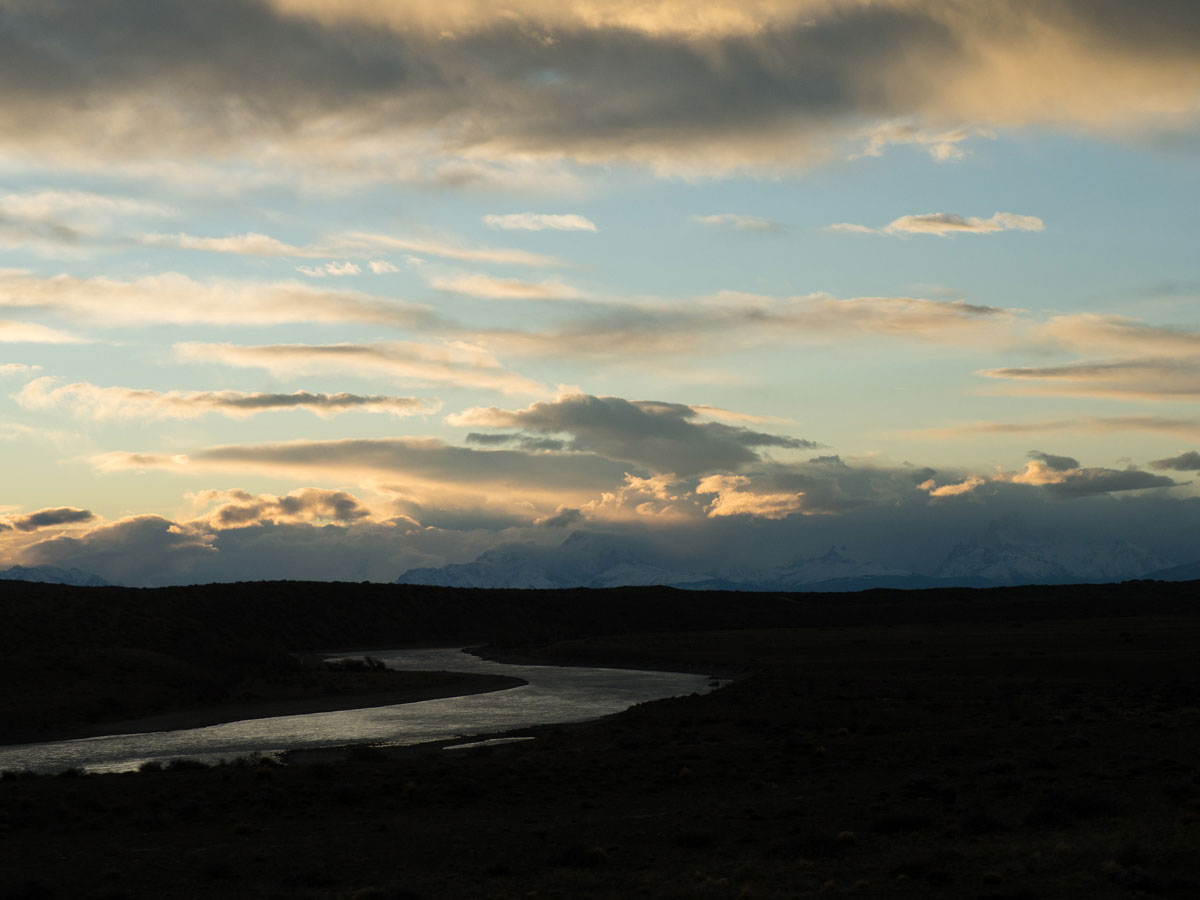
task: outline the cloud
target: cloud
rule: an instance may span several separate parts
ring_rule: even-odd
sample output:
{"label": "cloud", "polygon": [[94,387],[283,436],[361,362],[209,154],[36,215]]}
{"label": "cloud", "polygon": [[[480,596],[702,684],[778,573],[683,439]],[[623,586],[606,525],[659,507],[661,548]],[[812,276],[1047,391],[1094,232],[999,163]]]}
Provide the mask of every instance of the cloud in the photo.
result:
{"label": "cloud", "polygon": [[[387,499],[368,502],[343,490],[310,486],[281,496],[237,490],[202,491],[189,496],[193,511],[175,520],[144,515],[71,532],[66,540],[8,529],[0,550],[23,564],[71,565],[120,583],[153,584],[264,578],[392,581],[407,568],[471,560],[485,550],[507,542],[560,542],[563,529],[603,530],[623,537],[649,560],[675,559],[667,568],[740,580],[748,569],[775,566],[844,546],[856,560],[932,574],[956,546],[978,539],[985,548],[997,522],[1005,523],[1005,540],[1038,551],[1038,561],[1067,545],[1103,556],[1116,540],[1154,549],[1157,567],[1195,559],[1194,535],[1200,522],[1200,499],[1167,495],[1173,480],[1134,469],[1053,468],[1040,459],[993,477],[878,460],[820,456],[797,462],[759,462],[739,472],[690,476],[637,474],[594,455],[465,450],[427,439],[317,442],[202,448],[181,459],[152,453],[110,455],[111,469],[159,467],[186,473],[190,479],[218,470],[370,483]],[[1036,530],[1015,528],[1013,522],[1037,523]]]}
{"label": "cloud", "polygon": [[150,246],[270,258],[294,256],[307,256],[312,254],[302,248],[287,244],[267,235],[254,232],[249,232],[244,234],[224,237],[199,237],[183,233],[173,234],[144,234],[141,239],[143,244]]}
{"label": "cloud", "polygon": [[934,480],[930,479],[917,486],[921,489],[926,490],[931,498],[959,497],[969,495],[988,483],[986,479],[977,475],[971,475],[963,481],[955,483],[951,483],[938,486]]}
{"label": "cloud", "polygon": [[203,529],[151,515],[140,515],[101,525],[80,535],[58,535],[25,548],[21,558],[25,565],[45,565],[68,566],[99,574],[106,579],[119,584],[150,584],[177,583],[186,577],[200,560],[215,553],[212,534]]}
{"label": "cloud", "polygon": [[1058,432],[1102,433],[1140,431],[1170,434],[1187,438],[1200,438],[1200,419],[1191,419],[1146,415],[1062,419],[1022,422],[976,422],[911,432],[916,436],[935,438],[994,435],[1036,434]]}
{"label": "cloud", "polygon": [[645,477],[626,472],[622,482],[603,492],[580,508],[581,516],[592,522],[652,522],[670,527],[681,527],[703,516],[703,507],[687,482],[670,473]]}
{"label": "cloud", "polygon": [[43,368],[37,365],[30,365],[19,363],[2,363],[0,366],[0,376],[17,375],[25,375]]}
{"label": "cloud", "polygon": [[803,494],[773,493],[758,493],[742,489],[751,483],[751,479],[739,476],[714,475],[701,479],[696,489],[696,494],[715,494],[716,496],[708,508],[708,515],[712,517],[744,515],[770,519],[782,518],[803,509]]}
{"label": "cloud", "polygon": [[1073,457],[1048,454],[1040,451],[1033,450],[1028,453],[1029,458],[1038,461],[1043,464],[1052,471],[1061,472],[1078,469],[1080,468],[1080,463]]}
{"label": "cloud", "polygon": [[26,533],[48,528],[85,523],[96,519],[95,514],[89,510],[70,507],[58,507],[38,510],[31,513],[14,516],[0,517],[0,531],[13,530]]}
{"label": "cloud", "polygon": [[539,527],[546,528],[564,528],[582,521],[583,515],[579,509],[559,506],[554,515],[536,520],[534,524]]}
{"label": "cloud", "polygon": [[[852,158],[865,156],[880,157],[890,145],[914,145],[922,148],[937,162],[954,162],[962,159],[968,154],[961,144],[973,137],[995,139],[995,131],[976,127],[963,127],[948,129],[923,128],[909,120],[895,120],[878,124],[869,129],[862,137],[865,141],[860,153],[854,154]],[[844,226],[841,230],[854,230],[873,231],[861,226]]]}
{"label": "cloud", "polygon": [[477,274],[465,276],[433,278],[432,285],[437,290],[488,299],[524,299],[547,300],[580,298],[582,295],[580,291],[559,281],[531,282],[507,279],[499,279],[484,275]]}
{"label": "cloud", "polygon": [[0,213],[20,219],[49,220],[62,215],[146,216],[163,217],[174,215],[176,211],[160,203],[128,197],[75,190],[43,189],[0,195]]}
{"label": "cloud", "polygon": [[742,231],[769,233],[776,233],[783,230],[782,224],[764,218],[734,213],[724,213],[692,217],[699,223],[712,226],[729,226]]}
{"label": "cloud", "polygon": [[297,271],[314,278],[322,278],[328,276],[347,276],[360,274],[362,270],[360,266],[352,262],[329,262],[321,266],[297,266]]}
{"label": "cloud", "polygon": [[231,445],[202,448],[186,454],[111,452],[93,456],[90,461],[99,472],[113,472],[155,469],[180,472],[211,471],[246,472],[340,481],[351,479],[373,488],[386,487],[392,493],[411,496],[416,502],[436,507],[485,492],[512,505],[537,504],[552,510],[561,503],[584,502],[621,479],[629,466],[589,453],[551,454],[504,450],[481,450],[452,446],[433,438],[383,438]]}
{"label": "cloud", "polygon": [[1111,361],[1083,361],[1053,366],[1030,366],[990,369],[976,373],[986,377],[1016,382],[1038,393],[1075,396],[1096,396],[1124,400],[1190,400],[1200,395],[1200,356],[1189,358],[1147,358]]}
{"label": "cloud", "polygon": [[371,344],[340,344],[320,345],[298,344],[246,346],[211,343],[183,343],[175,345],[175,356],[184,361],[266,369],[274,374],[287,376],[310,373],[349,373],[405,380],[412,383],[449,384],[500,391],[511,394],[544,394],[545,388],[532,380],[508,371],[488,352],[478,347],[462,343],[431,344],[411,342],[379,342]]}
{"label": "cloud", "polygon": [[66,274],[45,278],[24,273],[0,270],[0,306],[44,311],[106,327],[159,324],[267,325],[300,322],[354,322],[401,327],[425,326],[437,320],[428,307],[402,301],[386,300],[355,291],[318,288],[292,281],[266,283],[215,279],[201,282],[175,272],[129,280],[98,277],[81,279]]}
{"label": "cloud", "polygon": [[996,211],[990,218],[966,217],[951,213],[933,213],[901,216],[879,230],[851,223],[840,223],[828,226],[828,230],[852,233],[891,234],[905,235],[912,234],[929,234],[939,236],[950,236],[956,234],[987,234],[1010,230],[1018,230],[1039,232],[1044,230],[1044,222],[1038,217]]}
{"label": "cloud", "polygon": [[32,343],[55,344],[72,344],[85,343],[86,339],[60,330],[34,323],[8,320],[0,320],[0,343]]}
{"label": "cloud", "polygon": [[557,452],[568,449],[568,442],[564,440],[529,435],[521,433],[511,433],[493,434],[472,432],[465,435],[466,444],[485,447],[515,447],[528,452],[551,451]]}
{"label": "cloud", "polygon": [[556,267],[564,265],[563,261],[554,257],[516,249],[504,248],[473,247],[442,240],[405,238],[366,232],[348,232],[325,239],[317,247],[337,252],[323,255],[354,255],[369,256],[380,252],[397,251],[469,262],[539,267]]}
{"label": "cloud", "polygon": [[598,453],[606,457],[647,466],[660,473],[692,474],[701,472],[730,471],[760,460],[760,448],[798,449],[818,446],[811,441],[759,432],[714,422],[696,423],[699,413],[688,405],[650,401],[629,401],[622,398],[572,394],[551,402],[536,402],[526,409],[474,408],[446,418],[452,425],[518,429],[545,434],[569,434],[568,450]]}
{"label": "cloud", "polygon": [[134,216],[143,217],[157,217],[173,215],[174,211],[160,204],[131,198],[74,190],[41,189],[0,195],[0,243],[15,246],[28,244],[45,248],[74,247],[108,226],[113,218]]}
{"label": "cloud", "polygon": [[[450,239],[413,238],[358,231],[330,235],[310,244],[302,245],[290,244],[264,234],[252,232],[227,237],[200,237],[187,234],[146,234],[140,239],[145,245],[267,258],[313,258],[347,256],[364,258],[388,251],[400,251],[469,262],[546,267],[561,266],[563,262],[555,258],[516,249],[469,246]],[[350,263],[328,263],[323,267],[328,274],[347,274],[330,270],[329,266],[344,267]]]}
{"label": "cloud", "polygon": [[399,271],[398,267],[387,261],[383,260],[370,260],[368,264],[373,274],[379,275],[395,273]]}
{"label": "cloud", "polygon": [[1007,478],[1014,483],[1040,486],[1051,496],[1060,499],[1065,499],[1126,491],[1178,486],[1178,482],[1166,476],[1160,476],[1136,469],[1116,470],[1105,468],[1057,468],[1039,459],[1032,459],[1026,466],[1025,470]]}
{"label": "cloud", "polygon": [[323,417],[348,412],[386,413],[398,416],[434,413],[440,409],[440,401],[406,397],[298,392],[288,394],[229,391],[208,392],[198,391],[159,391],[118,387],[102,387],[84,382],[59,385],[57,378],[43,377],[29,382],[13,397],[25,409],[48,409],[66,406],[77,416],[98,420],[109,419],[190,419],[214,412],[232,418],[246,418],[263,412],[303,409]]}
{"label": "cloud", "polygon": [[691,408],[699,414],[713,418],[736,422],[755,423],[753,424],[785,423],[789,421],[778,417],[757,415],[741,412],[704,404],[690,404]]}
{"label": "cloud", "polygon": [[344,491],[304,488],[282,496],[267,494],[254,495],[242,490],[210,491],[190,495],[190,499],[199,506],[216,506],[202,514],[201,519],[214,529],[243,528],[266,524],[328,522],[333,522],[345,525],[372,518],[373,514],[359,499]]}
{"label": "cloud", "polygon": [[943,0],[698,2],[617,0],[580,4],[519,0],[499,6],[476,0],[431,4],[328,3],[323,0],[217,0],[211,16],[199,17],[185,4],[161,6],[151,22],[138,0],[60,0],[53,4],[23,3],[5,22],[0,137],[7,153],[86,166],[219,155],[278,172],[297,162],[351,177],[364,172],[391,179],[424,170],[411,157],[424,156],[471,171],[481,166],[566,158],[597,164],[632,163],[672,172],[725,171],[752,166],[781,170],[844,153],[845,143],[865,144],[868,154],[900,141],[926,147],[939,159],[959,153],[963,131],[1032,126],[1131,135],[1159,132],[1194,121],[1200,17],[1193,5],[1179,0],[1147,0],[1136,5],[1086,0]]}
{"label": "cloud", "polygon": [[1125,316],[1088,313],[1054,316],[1039,329],[1036,336],[1050,343],[1088,354],[1111,353],[1177,357],[1200,356],[1200,331],[1185,328],[1156,326]]}
{"label": "cloud", "polygon": [[484,215],[483,220],[489,227],[497,229],[539,231],[548,230],[597,232],[597,226],[586,217],[576,214],[541,214],[526,212],[521,213],[498,215]]}
{"label": "cloud", "polygon": [[115,583],[142,586],[270,579],[391,582],[407,568],[475,556],[513,525],[531,526],[529,519],[490,520],[479,529],[447,531],[437,527],[421,527],[408,517],[371,510],[362,500],[342,491],[304,488],[282,496],[255,494],[240,490],[204,491],[188,496],[195,512],[176,520],[152,516],[137,516],[99,524],[61,539],[6,533],[3,547],[12,561],[28,565],[77,566]]}
{"label": "cloud", "polygon": [[497,327],[476,332],[478,341],[510,355],[559,358],[565,355],[582,359],[654,359],[751,347],[818,343],[832,339],[877,335],[918,341],[985,342],[1010,341],[1012,328],[1020,321],[1017,311],[956,301],[945,302],[905,297],[862,297],[841,299],[822,293],[782,298],[725,291],[682,308],[677,304],[608,304],[586,312],[560,325],[537,332]]}
{"label": "cloud", "polygon": [[1029,338],[1035,350],[1069,350],[1082,357],[1065,363],[1004,367],[983,370],[975,374],[1009,382],[1015,392],[1053,395],[1099,397],[1129,401],[1149,400],[1184,401],[1200,396],[1200,331],[1178,326],[1157,326],[1125,316],[1086,313],[1051,317],[1048,321],[1029,328]]}
{"label": "cloud", "polygon": [[916,486],[934,498],[953,497],[978,494],[981,488],[988,486],[995,490],[1004,485],[1020,485],[1039,489],[1052,499],[1061,500],[1133,491],[1180,486],[1179,483],[1168,477],[1155,475],[1132,467],[1121,470],[1099,467],[1081,467],[1076,458],[1030,451],[1028,455],[1030,459],[1022,470],[1014,472],[999,470],[990,477],[974,474],[959,481],[938,486],[933,477]]}
{"label": "cloud", "polygon": [[1150,463],[1151,467],[1158,470],[1191,471],[1200,471],[1200,454],[1195,451],[1187,451],[1173,457],[1155,460]]}

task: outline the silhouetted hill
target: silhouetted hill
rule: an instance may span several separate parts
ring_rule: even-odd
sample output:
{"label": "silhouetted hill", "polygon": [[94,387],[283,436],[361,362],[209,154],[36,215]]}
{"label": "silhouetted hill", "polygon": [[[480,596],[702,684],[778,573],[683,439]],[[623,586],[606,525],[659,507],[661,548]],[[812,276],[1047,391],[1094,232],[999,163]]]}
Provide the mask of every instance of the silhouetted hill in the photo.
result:
{"label": "silhouetted hill", "polygon": [[0,703],[0,736],[17,728],[64,728],[76,721],[101,721],[226,700],[246,680],[295,677],[293,654],[300,651],[443,644],[526,645],[556,640],[626,634],[774,628],[1025,621],[1184,611],[1197,607],[1196,583],[1141,582],[1104,585],[1043,586],[987,589],[873,590],[859,593],[687,591],[661,587],[532,591],[314,582],[254,582],[157,589],[88,588],[21,582],[0,582],[0,651],[6,667],[6,691]]}

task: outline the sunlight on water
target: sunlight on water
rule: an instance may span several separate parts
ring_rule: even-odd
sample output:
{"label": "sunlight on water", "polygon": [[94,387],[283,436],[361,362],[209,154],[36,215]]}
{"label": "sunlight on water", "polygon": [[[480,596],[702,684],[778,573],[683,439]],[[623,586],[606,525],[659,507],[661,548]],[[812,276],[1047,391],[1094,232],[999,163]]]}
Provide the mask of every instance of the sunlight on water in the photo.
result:
{"label": "sunlight on water", "polygon": [[0,770],[59,771],[73,766],[97,772],[131,771],[145,762],[187,758],[212,762],[251,754],[369,742],[403,745],[492,733],[536,725],[582,721],[613,713],[644,701],[707,691],[710,678],[692,674],[593,668],[510,665],[486,661],[452,648],[372,652],[392,669],[441,670],[512,675],[530,683],[504,691],[381,707],[247,720],[202,728],[145,734],[104,736],[70,741],[0,747]]}

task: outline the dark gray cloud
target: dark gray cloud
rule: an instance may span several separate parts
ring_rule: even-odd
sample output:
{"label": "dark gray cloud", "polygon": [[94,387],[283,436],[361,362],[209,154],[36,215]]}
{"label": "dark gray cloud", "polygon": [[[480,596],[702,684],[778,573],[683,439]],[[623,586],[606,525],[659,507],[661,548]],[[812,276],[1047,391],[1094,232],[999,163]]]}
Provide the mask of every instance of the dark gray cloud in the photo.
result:
{"label": "dark gray cloud", "polygon": [[1064,471],[1080,468],[1080,463],[1074,457],[1054,455],[1034,450],[1030,450],[1027,455],[1028,457],[1042,462],[1051,469],[1057,471]]}
{"label": "dark gray cloud", "polygon": [[479,332],[486,344],[514,355],[557,356],[565,353],[578,358],[612,358],[648,360],[781,341],[819,342],[834,337],[878,335],[914,340],[961,342],[973,336],[992,334],[1013,316],[1011,310],[959,301],[945,302],[906,297],[862,297],[839,299],[826,294],[780,297],[740,294],[718,297],[686,309],[670,306],[578,304],[579,311],[571,318],[538,331],[497,328]]}
{"label": "dark gray cloud", "polygon": [[547,434],[565,433],[571,435],[567,448],[579,452],[594,452],[606,457],[647,466],[657,472],[683,475],[729,471],[760,461],[759,448],[799,449],[817,447],[812,441],[764,433],[716,422],[696,422],[701,415],[688,405],[655,401],[630,401],[617,397],[601,397],[579,394],[565,396],[554,402],[540,402],[520,411],[481,407],[450,418],[451,423],[479,425],[496,428],[517,428]]}
{"label": "dark gray cloud", "polygon": [[565,154],[588,160],[630,158],[669,166],[687,155],[709,165],[789,164],[819,155],[831,129],[859,129],[864,121],[908,117],[961,122],[1057,120],[1090,126],[1142,114],[1145,108],[1189,110],[1200,45],[1200,15],[1187,0],[1006,2],[928,0],[806,5],[767,4],[758,22],[752,6],[736,26],[688,32],[688,23],[738,17],[735,4],[700,3],[699,15],[670,16],[648,4],[602,4],[609,16],[572,12],[572,5],[520,2],[503,6],[423,5],[410,11],[390,4],[328,4],[217,0],[199,4],[178,0],[5,0],[0,6],[0,81],[6,88],[0,114],[8,140],[66,151],[71,140],[88,134],[87,154],[178,154],[273,139],[318,157],[327,150],[328,130],[306,142],[308,124],[340,119],[347,140],[389,133],[435,131],[447,150]]}
{"label": "dark gray cloud", "polygon": [[24,551],[22,562],[27,565],[49,565],[73,567],[98,575],[113,583],[143,585],[186,583],[195,565],[207,556],[215,553],[212,534],[158,516],[142,515],[98,527],[80,536],[60,535],[35,544]]}
{"label": "dark gray cloud", "polygon": [[1118,470],[1103,468],[1087,468],[1065,473],[1062,480],[1044,484],[1043,489],[1052,497],[1066,499],[1127,491],[1177,486],[1178,482],[1169,477],[1157,475],[1136,469]]}
{"label": "dark gray cloud", "polygon": [[576,508],[572,508],[560,507],[556,514],[552,516],[537,520],[536,525],[543,528],[563,528],[580,522],[583,518],[582,512]]}
{"label": "dark gray cloud", "polygon": [[465,440],[469,444],[487,447],[512,446],[529,451],[559,451],[567,449],[567,441],[521,434],[491,434],[475,432],[467,433]]}
{"label": "dark gray cloud", "polygon": [[298,391],[291,394],[235,394],[227,397],[221,393],[202,395],[202,403],[211,402],[214,406],[249,411],[297,408],[330,411],[343,411],[352,409],[376,407],[406,411],[421,408],[423,404],[421,399],[378,395],[358,395],[342,392],[334,394],[312,393],[305,391]]}
{"label": "dark gray cloud", "polygon": [[210,524],[218,528],[233,528],[279,522],[325,520],[347,524],[369,517],[371,513],[357,498],[347,492],[309,488],[293,492],[285,496],[253,495],[243,491],[231,491],[226,496],[227,502],[217,508],[209,517]]}
{"label": "dark gray cloud", "polygon": [[1193,471],[1200,471],[1200,453],[1193,451],[1187,451],[1173,457],[1155,460],[1150,463],[1151,467],[1158,470]]}
{"label": "dark gray cloud", "polygon": [[24,532],[33,532],[43,528],[88,522],[95,519],[95,514],[88,510],[71,507],[44,508],[31,513],[15,516],[0,520],[0,531],[13,530]]}
{"label": "dark gray cloud", "polygon": [[[393,505],[399,515],[411,519],[422,527],[451,532],[473,532],[480,531],[495,532],[516,527],[528,526],[532,518],[529,514],[522,515],[503,508],[489,508],[485,505],[473,506],[457,506],[432,498],[429,503],[421,503],[410,500],[398,500]],[[402,487],[396,487],[394,492],[405,493]],[[383,490],[394,490],[391,486],[385,485]]]}
{"label": "dark gray cloud", "polygon": [[[979,373],[989,377],[1019,381],[1036,385],[1038,390],[1053,394],[1088,396],[1105,396],[1122,399],[1188,400],[1200,395],[1200,358],[1189,355],[1176,358],[1144,358],[1112,361],[1078,362],[1055,366],[1034,366],[991,369]],[[1190,336],[1179,334],[1181,344]],[[1196,349],[1192,347],[1187,350],[1193,355]]]}

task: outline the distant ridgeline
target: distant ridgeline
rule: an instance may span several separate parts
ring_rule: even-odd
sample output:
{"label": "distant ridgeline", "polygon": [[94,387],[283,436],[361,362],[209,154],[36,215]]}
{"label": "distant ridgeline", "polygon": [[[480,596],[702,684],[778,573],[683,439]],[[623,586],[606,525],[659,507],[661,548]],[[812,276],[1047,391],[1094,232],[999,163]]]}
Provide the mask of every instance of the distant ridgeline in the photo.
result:
{"label": "distant ridgeline", "polygon": [[29,567],[18,565],[0,571],[0,580],[69,585],[85,587],[107,587],[110,583],[95,575],[73,568],[62,568],[50,566]]}
{"label": "distant ridgeline", "polygon": [[955,545],[932,574],[921,574],[876,562],[851,558],[844,548],[833,547],[820,556],[798,557],[783,565],[758,567],[744,565],[699,569],[693,559],[669,559],[654,553],[642,540],[628,535],[576,532],[559,545],[509,544],[486,551],[472,562],[407,570],[396,583],[459,587],[532,589],[605,588],[627,585],[661,585],[693,590],[781,591],[858,591],[876,588],[919,589],[942,587],[984,587],[1038,584],[1104,583],[1135,579],[1183,580],[1200,577],[1200,563],[1182,566],[1123,540],[1104,545],[1053,546],[1001,525],[972,540]]}
{"label": "distant ridgeline", "polygon": [[554,590],[491,590],[355,583],[273,581],[143,589],[7,582],[0,586],[0,654],[25,654],[44,648],[68,660],[76,647],[99,646],[146,649],[185,659],[261,659],[265,654],[425,645],[488,643],[508,645],[615,634],[867,624],[1033,620],[1062,616],[1118,615],[1127,611],[1188,611],[1198,606],[1196,583],[1128,582],[1120,584],[1006,587],[989,589],[875,590],[858,593],[684,591],[666,587]]}

